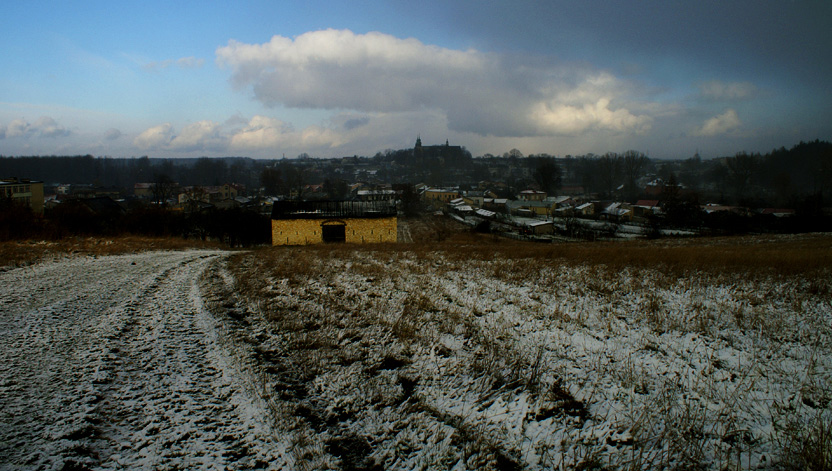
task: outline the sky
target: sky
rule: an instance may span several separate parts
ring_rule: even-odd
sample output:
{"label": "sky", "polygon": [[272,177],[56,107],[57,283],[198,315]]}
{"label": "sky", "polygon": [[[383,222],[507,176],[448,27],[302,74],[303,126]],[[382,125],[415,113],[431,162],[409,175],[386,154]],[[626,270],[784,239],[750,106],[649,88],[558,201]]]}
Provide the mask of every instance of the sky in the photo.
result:
{"label": "sky", "polygon": [[637,150],[657,159],[710,158],[743,152],[765,152],[804,141],[832,139],[832,2],[787,0],[537,1],[438,0],[328,1],[46,1],[4,3],[0,17],[0,155],[86,155],[120,157],[194,157],[245,156],[253,158],[371,156],[386,150],[412,147],[419,135],[426,146],[447,142],[465,147],[475,156],[519,150],[524,154],[578,155]]}

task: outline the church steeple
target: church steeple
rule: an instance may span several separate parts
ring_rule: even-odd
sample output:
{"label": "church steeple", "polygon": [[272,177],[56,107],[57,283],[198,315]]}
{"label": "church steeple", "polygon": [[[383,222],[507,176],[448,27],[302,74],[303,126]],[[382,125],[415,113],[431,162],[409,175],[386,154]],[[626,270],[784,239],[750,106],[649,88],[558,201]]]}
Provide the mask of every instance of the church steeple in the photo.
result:
{"label": "church steeple", "polygon": [[413,152],[414,156],[417,160],[421,160],[423,157],[423,149],[420,135],[417,135],[417,138],[414,150]]}

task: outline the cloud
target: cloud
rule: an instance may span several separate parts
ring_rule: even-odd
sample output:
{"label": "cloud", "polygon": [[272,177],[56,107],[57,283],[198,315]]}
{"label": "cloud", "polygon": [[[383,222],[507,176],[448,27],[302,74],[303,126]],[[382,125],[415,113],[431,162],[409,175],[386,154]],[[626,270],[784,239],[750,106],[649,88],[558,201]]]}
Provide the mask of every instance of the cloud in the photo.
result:
{"label": "cloud", "polygon": [[33,136],[40,137],[55,138],[69,136],[71,131],[59,124],[52,117],[44,116],[37,119],[34,123],[30,123],[26,120],[22,118],[12,120],[8,126],[3,129],[3,136],[9,138],[29,138]]}
{"label": "cloud", "polygon": [[122,134],[120,130],[113,128],[111,128],[106,131],[105,130],[104,136],[105,140],[112,141],[116,140],[120,138]]}
{"label": "cloud", "polygon": [[200,58],[196,58],[192,56],[186,57],[181,58],[176,61],[176,65],[182,68],[201,68],[204,64],[204,59]]}
{"label": "cloud", "polygon": [[213,150],[222,149],[227,146],[227,138],[222,135],[220,125],[211,121],[205,120],[190,124],[183,128],[181,132],[173,138],[170,144],[170,148],[180,150]]}
{"label": "cloud", "polygon": [[41,117],[33,123],[33,127],[38,134],[42,137],[62,137],[70,135],[70,131],[56,122],[53,118],[47,117]]}
{"label": "cloud", "polygon": [[730,133],[742,125],[737,113],[734,109],[727,109],[724,113],[706,120],[701,128],[696,131],[694,135],[709,137]]}
{"label": "cloud", "polygon": [[610,110],[608,99],[603,98],[594,103],[589,103],[579,107],[575,106],[558,104],[549,107],[546,103],[540,103],[533,115],[542,128],[556,134],[574,135],[592,129],[604,129],[621,132],[627,131],[644,132],[650,128],[651,119],[644,116],[636,116],[624,109]]}
{"label": "cloud", "polygon": [[344,136],[330,128],[319,126],[310,126],[298,131],[290,124],[276,118],[258,115],[241,123],[240,117],[236,116],[222,124],[206,120],[187,125],[179,132],[169,123],[152,127],[146,130],[134,139],[133,143],[137,148],[148,151],[199,152],[224,151],[230,149],[242,151],[266,151],[272,149],[321,149],[337,147],[345,142]]}
{"label": "cloud", "polygon": [[356,117],[349,118],[344,122],[343,126],[345,130],[349,131],[366,125],[370,122],[370,118],[366,116]]}
{"label": "cloud", "polygon": [[747,82],[725,82],[714,80],[712,81],[704,82],[697,85],[700,91],[700,95],[707,100],[716,101],[741,101],[748,100],[755,97],[758,93],[758,89],[753,83]]}
{"label": "cloud", "polygon": [[284,148],[334,148],[344,143],[344,138],[331,129],[318,126],[310,126],[300,131],[295,130],[291,125],[278,119],[259,115],[253,117],[245,127],[235,132],[231,138],[231,148],[241,150],[258,150]]}
{"label": "cloud", "polygon": [[178,135],[172,125],[167,123],[149,128],[136,137],[133,142],[135,146],[143,150],[201,151],[221,150],[227,147],[228,137],[223,134],[219,124],[206,120],[190,124],[184,127]]}
{"label": "cloud", "polygon": [[135,146],[143,150],[166,149],[169,145],[175,135],[171,123],[166,123],[161,125],[155,126],[148,129],[143,132],[136,137],[133,142]]}
{"label": "cloud", "polygon": [[174,66],[184,69],[201,68],[204,64],[204,59],[203,59],[191,56],[180,58],[175,60],[171,59],[160,61],[153,61],[145,63],[142,67],[146,70],[150,71],[163,70],[168,68]]}
{"label": "cloud", "polygon": [[636,115],[621,104],[627,102],[625,83],[609,74],[569,64],[555,64],[537,57],[515,57],[484,53],[473,50],[454,50],[425,44],[415,39],[401,39],[382,33],[353,34],[350,30],[329,30],[305,33],[292,39],[277,35],[265,44],[246,44],[233,40],[216,51],[218,65],[230,68],[232,83],[239,89],[251,89],[256,99],[268,106],[336,110],[349,110],[367,113],[399,113],[423,110],[439,110],[447,117],[449,129],[483,135],[514,136],[540,136],[582,133],[591,130],[622,132],[639,132],[649,128],[651,117],[644,115]]}

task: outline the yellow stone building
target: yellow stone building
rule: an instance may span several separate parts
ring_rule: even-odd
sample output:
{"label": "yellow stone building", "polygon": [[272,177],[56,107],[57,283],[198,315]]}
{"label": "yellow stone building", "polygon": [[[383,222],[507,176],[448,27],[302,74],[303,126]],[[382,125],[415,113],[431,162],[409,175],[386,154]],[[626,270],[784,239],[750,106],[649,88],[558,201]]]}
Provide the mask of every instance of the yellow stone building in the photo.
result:
{"label": "yellow stone building", "polygon": [[42,215],[44,211],[44,195],[43,182],[26,179],[12,178],[0,180],[0,198],[7,198],[20,203],[31,208],[33,213]]}
{"label": "yellow stone building", "polygon": [[374,243],[397,242],[397,215],[395,206],[385,202],[359,202],[337,201],[293,202],[275,202],[272,214],[272,245],[305,245],[323,243]]}

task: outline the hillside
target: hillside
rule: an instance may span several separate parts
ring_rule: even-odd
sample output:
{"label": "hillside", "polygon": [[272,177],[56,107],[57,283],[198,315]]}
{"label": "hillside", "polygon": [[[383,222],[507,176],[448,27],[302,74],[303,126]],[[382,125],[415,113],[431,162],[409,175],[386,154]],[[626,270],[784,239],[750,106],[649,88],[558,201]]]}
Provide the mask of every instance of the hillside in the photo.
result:
{"label": "hillside", "polygon": [[297,469],[664,469],[770,469],[827,466],[832,456],[832,374],[832,288],[829,281],[830,237],[813,235],[795,238],[780,237],[583,245],[539,246],[457,236],[445,244],[272,249],[233,257],[229,266],[237,279],[238,301],[248,307],[237,319],[262,370],[262,396],[269,403],[277,433],[292,434]]}
{"label": "hillside", "polygon": [[143,250],[140,241],[80,241],[66,246],[30,243],[42,261],[18,259],[0,271],[0,356],[5,374],[1,380],[0,469],[103,469],[117,467],[157,469],[612,469],[828,469],[832,454],[832,237],[826,234],[574,244],[532,244],[465,233],[434,220],[407,221],[414,243],[267,248],[246,252]]}

